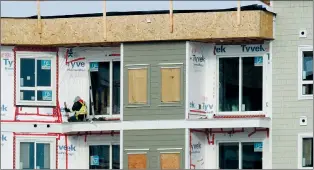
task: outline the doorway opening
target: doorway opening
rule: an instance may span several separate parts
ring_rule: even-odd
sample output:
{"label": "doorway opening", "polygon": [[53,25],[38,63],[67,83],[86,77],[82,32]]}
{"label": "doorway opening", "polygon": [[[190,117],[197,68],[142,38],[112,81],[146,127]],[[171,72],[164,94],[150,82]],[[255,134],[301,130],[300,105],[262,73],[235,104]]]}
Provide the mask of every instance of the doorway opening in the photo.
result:
{"label": "doorway opening", "polygon": [[120,114],[120,61],[105,61],[101,62],[90,62],[90,102],[89,115],[95,118],[101,118],[99,117],[118,115]]}
{"label": "doorway opening", "polygon": [[219,169],[262,169],[262,163],[263,165],[262,157],[263,153],[262,148],[262,142],[235,142],[229,143],[219,143]]}

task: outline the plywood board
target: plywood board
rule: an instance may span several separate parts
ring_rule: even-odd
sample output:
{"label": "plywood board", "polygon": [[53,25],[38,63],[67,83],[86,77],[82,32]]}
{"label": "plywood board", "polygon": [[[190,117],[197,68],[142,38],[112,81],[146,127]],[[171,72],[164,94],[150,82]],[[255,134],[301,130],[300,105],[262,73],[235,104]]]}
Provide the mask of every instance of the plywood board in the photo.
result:
{"label": "plywood board", "polygon": [[129,154],[128,157],[128,169],[147,169],[147,155],[145,154]]}
{"label": "plywood board", "polygon": [[162,153],[160,156],[160,163],[161,165],[160,164],[161,169],[180,169],[180,153]]}
{"label": "plywood board", "polygon": [[129,69],[128,72],[128,94],[129,104],[140,104],[147,103],[147,68],[143,68],[139,69]]}
{"label": "plywood board", "polygon": [[[130,42],[156,41],[177,40],[207,40],[216,39],[218,43],[222,39],[234,39],[246,37],[251,38],[273,39],[273,29],[269,29],[267,24],[273,23],[273,17],[271,13],[258,10],[241,11],[241,24],[237,25],[237,11],[232,11],[220,12],[178,13],[173,15],[173,20],[174,24],[173,33],[169,31],[170,20],[169,15],[165,14],[135,15],[111,16],[106,16],[106,41],[104,41],[104,30],[103,17],[87,17],[81,18],[77,17],[69,18],[42,19],[42,34],[40,35],[37,30],[37,19],[19,19],[1,18],[1,44],[8,45],[14,44],[23,45],[51,45],[82,44],[105,43]],[[272,17],[263,17],[268,14]],[[151,22],[147,22],[148,18]]]}
{"label": "plywood board", "polygon": [[180,95],[181,89],[181,68],[161,68],[161,101],[166,103],[169,102],[178,102],[180,101],[181,93]]}

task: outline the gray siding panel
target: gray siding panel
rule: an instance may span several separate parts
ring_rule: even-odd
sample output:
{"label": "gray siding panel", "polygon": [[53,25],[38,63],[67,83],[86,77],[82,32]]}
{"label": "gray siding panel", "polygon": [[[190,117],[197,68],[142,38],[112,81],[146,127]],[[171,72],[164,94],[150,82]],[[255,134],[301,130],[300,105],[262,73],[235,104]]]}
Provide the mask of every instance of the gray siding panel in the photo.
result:
{"label": "gray siding panel", "polygon": [[[161,96],[160,91],[160,63],[183,63],[183,75],[185,75],[185,64],[186,52],[186,46],[185,42],[155,42],[153,43],[134,43],[130,44],[128,43],[124,44],[124,100],[124,121],[141,120],[164,120],[185,119],[185,96],[183,92],[182,94],[183,102],[178,106],[160,106],[160,100]],[[149,102],[148,106],[128,107],[128,93],[127,70],[127,66],[134,64],[149,64],[150,75],[149,79],[150,85],[148,86],[150,93],[148,96],[149,98]],[[182,81],[183,87],[182,91],[184,92],[185,86],[185,76],[184,76]]]}
{"label": "gray siding panel", "polygon": [[[144,151],[147,152],[148,164],[148,169],[160,169],[160,152],[181,152],[181,169],[184,169],[185,161],[185,129],[172,129],[170,130],[140,130],[124,131],[123,133],[124,145],[124,149],[149,149],[149,151]],[[124,169],[128,169],[128,160],[127,153],[138,152],[144,152],[142,151],[130,151],[124,150],[124,166],[123,164]],[[174,150],[158,151],[157,148],[182,148],[182,150]]]}
{"label": "gray siding panel", "polygon": [[[313,45],[313,1],[273,1],[274,11],[277,15],[276,20],[275,40],[273,44],[273,56],[272,60],[273,70],[273,100],[272,135],[272,145],[273,169],[298,169],[298,133],[313,132],[313,100],[298,100],[298,45]],[[308,116],[308,126],[299,126],[299,120],[300,116]],[[307,29],[307,38],[299,38],[299,29]]]}

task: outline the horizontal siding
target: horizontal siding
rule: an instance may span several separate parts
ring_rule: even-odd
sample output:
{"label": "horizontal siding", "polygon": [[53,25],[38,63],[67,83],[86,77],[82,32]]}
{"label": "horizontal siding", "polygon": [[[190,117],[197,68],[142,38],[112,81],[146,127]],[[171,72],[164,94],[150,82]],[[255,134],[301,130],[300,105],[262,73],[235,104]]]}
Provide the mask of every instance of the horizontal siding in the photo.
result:
{"label": "horizontal siding", "polygon": [[[160,152],[181,152],[181,169],[185,168],[184,167],[184,160],[185,156],[184,152],[185,148],[185,129],[172,129],[170,130],[142,130],[124,131],[123,134],[124,145],[124,149],[150,149],[147,152],[149,169],[160,169]],[[138,152],[144,152],[142,151],[130,151],[124,150],[124,166],[123,164],[124,169],[128,169],[128,160],[127,153]],[[182,148],[182,150],[176,150],[158,151],[157,148]]]}
{"label": "horizontal siding", "polygon": [[[298,133],[313,132],[313,100],[298,100],[298,45],[313,45],[313,1],[303,1],[273,1],[274,5],[274,12],[277,13],[275,39],[273,43],[273,56],[272,60],[273,70],[273,86],[272,103],[273,107],[272,126],[272,159],[273,169],[298,169],[298,152],[302,152],[298,148]],[[308,120],[308,126],[300,126],[299,122],[300,116],[307,116]],[[299,38],[299,30],[306,29],[307,31],[307,38]]]}
{"label": "horizontal siding", "polygon": [[[160,73],[160,63],[183,63],[183,70],[185,76],[185,67],[186,47],[185,42],[155,42],[153,43],[134,43],[130,44],[128,43],[124,44],[124,82],[124,121],[137,120],[162,120],[185,119],[185,109],[184,105],[185,97],[183,92],[183,101],[181,105],[177,106],[160,106],[160,102],[161,98],[160,89],[161,80]],[[128,107],[128,95],[127,68],[126,66],[132,64],[149,64],[150,68],[149,79],[150,85],[148,86],[150,93],[148,96],[150,101],[148,106],[132,108]],[[185,85],[185,79],[182,80],[183,86],[182,90],[184,93]]]}

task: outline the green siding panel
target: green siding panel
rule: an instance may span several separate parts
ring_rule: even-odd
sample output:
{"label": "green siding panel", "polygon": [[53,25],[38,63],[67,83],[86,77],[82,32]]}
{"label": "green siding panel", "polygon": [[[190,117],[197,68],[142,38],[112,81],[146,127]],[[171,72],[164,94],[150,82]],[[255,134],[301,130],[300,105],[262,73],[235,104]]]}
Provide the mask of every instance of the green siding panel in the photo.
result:
{"label": "green siding panel", "polygon": [[[182,100],[181,104],[177,105],[163,106],[160,101],[161,99],[160,87],[161,83],[161,79],[160,68],[162,63],[172,63],[174,64],[183,63],[182,70],[184,75],[185,75],[186,43],[184,42],[156,42],[152,43],[124,43],[124,56],[123,60],[124,64],[124,111],[123,117],[124,121],[141,120],[164,120],[185,119],[185,94],[184,96],[185,88],[185,76],[183,78],[181,81],[182,85]],[[148,79],[150,83],[148,87],[149,91],[148,98],[149,104],[144,106],[128,107],[128,92],[127,69],[133,64],[149,64],[149,71],[150,71]]]}
{"label": "green siding panel", "polygon": [[[123,140],[124,150],[123,159],[124,161],[123,166],[124,170],[128,168],[128,160],[127,153],[147,152],[148,164],[147,164],[149,169],[160,169],[160,152],[180,152],[181,160],[181,169],[184,169],[185,163],[185,129],[169,129],[167,130],[133,130],[123,132]],[[161,151],[157,150],[159,148],[182,148],[182,150],[165,150]],[[124,149],[149,149],[149,151],[138,151],[134,150],[130,151]]]}

